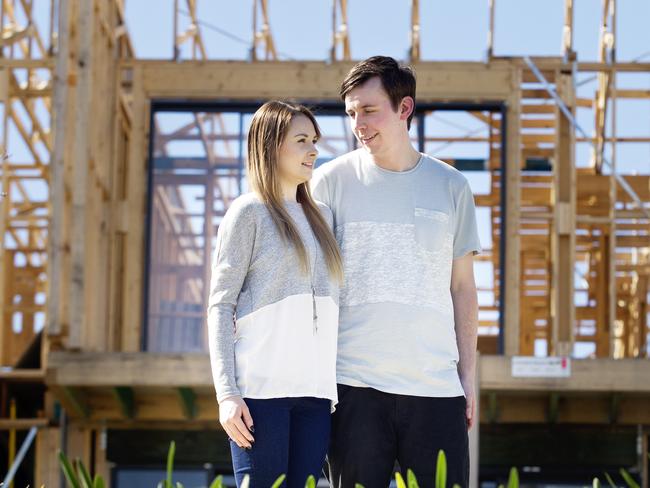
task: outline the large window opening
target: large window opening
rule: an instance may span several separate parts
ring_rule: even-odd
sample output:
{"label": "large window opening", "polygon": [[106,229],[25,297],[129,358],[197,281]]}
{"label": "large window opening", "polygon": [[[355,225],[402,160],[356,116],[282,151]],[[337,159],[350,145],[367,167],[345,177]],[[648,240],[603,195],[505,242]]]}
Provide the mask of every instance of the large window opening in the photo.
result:
{"label": "large window opening", "polygon": [[[205,320],[211,260],[219,224],[230,204],[237,196],[248,191],[245,168],[247,132],[253,113],[262,103],[208,103],[198,104],[154,102],[152,109],[149,161],[149,199],[148,203],[145,324],[142,340],[144,350],[154,352],[207,352],[207,332]],[[475,258],[475,271],[479,293],[479,347],[483,353],[496,353],[502,350],[502,239],[502,203],[505,199],[501,181],[501,170],[505,156],[502,125],[504,110],[501,104],[419,104],[410,132],[414,147],[455,167],[467,177],[475,196],[480,236],[483,252]],[[305,103],[315,109],[324,137],[319,142],[318,166],[357,147],[341,103]]]}

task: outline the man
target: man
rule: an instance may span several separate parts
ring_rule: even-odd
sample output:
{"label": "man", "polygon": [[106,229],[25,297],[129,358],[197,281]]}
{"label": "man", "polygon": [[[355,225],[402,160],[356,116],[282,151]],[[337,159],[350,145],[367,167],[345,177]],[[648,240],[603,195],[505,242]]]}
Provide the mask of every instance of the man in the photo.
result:
{"label": "man", "polygon": [[388,487],[396,459],[404,475],[411,468],[422,487],[433,486],[437,453],[444,449],[448,464],[448,482],[467,487],[469,473],[468,434],[475,417],[475,378],[477,311],[477,298],[473,272],[473,254],[480,251],[472,192],[463,174],[448,165],[413,149],[408,132],[415,108],[415,78],[411,69],[388,57],[376,56],[357,64],[343,81],[340,92],[353,132],[362,147],[319,168],[311,181],[315,198],[329,205],[334,215],[335,233],[343,255],[345,284],[341,290],[337,374],[339,404],[334,414],[328,459],[330,480],[334,488],[351,488],[358,482],[369,488]]}

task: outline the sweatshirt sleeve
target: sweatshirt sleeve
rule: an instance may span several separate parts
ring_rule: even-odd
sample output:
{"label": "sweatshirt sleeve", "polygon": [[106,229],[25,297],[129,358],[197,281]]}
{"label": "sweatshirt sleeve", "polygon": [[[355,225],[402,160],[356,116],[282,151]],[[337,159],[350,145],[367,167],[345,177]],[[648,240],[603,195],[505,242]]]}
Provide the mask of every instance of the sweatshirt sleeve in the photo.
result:
{"label": "sweatshirt sleeve", "polygon": [[227,212],[218,228],[216,248],[213,255],[207,315],[208,319],[208,335],[211,369],[218,401],[241,394],[236,384],[234,351],[235,329],[234,317],[238,298],[251,264],[255,239],[256,224],[252,206],[235,201]]}

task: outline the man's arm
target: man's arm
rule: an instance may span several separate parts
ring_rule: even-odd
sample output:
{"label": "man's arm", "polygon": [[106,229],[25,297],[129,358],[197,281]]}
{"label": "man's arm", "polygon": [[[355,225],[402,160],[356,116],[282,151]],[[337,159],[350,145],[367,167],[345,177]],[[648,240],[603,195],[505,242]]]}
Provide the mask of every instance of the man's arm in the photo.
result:
{"label": "man's arm", "polygon": [[459,354],[459,361],[458,368],[461,381],[467,400],[467,407],[466,414],[469,428],[473,426],[475,415],[475,397],[477,345],[478,307],[477,293],[473,269],[473,254],[470,253],[453,261],[451,283],[451,293],[454,311],[455,329]]}

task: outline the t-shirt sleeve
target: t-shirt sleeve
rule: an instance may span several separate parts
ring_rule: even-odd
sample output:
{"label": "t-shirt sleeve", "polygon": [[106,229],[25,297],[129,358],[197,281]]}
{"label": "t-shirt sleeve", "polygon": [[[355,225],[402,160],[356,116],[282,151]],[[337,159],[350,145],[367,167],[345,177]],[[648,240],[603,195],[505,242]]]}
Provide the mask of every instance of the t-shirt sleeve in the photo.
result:
{"label": "t-shirt sleeve", "polygon": [[310,188],[314,199],[323,203],[330,209],[332,208],[332,200],[328,183],[326,175],[322,169],[317,169],[314,174],[310,182]]}
{"label": "t-shirt sleeve", "polygon": [[255,220],[253,214],[246,208],[234,203],[222,220],[217,233],[217,244],[213,255],[208,306],[208,331],[211,368],[218,402],[230,396],[241,395],[236,384],[234,351],[235,329],[234,317],[238,298],[250,266],[255,238]]}
{"label": "t-shirt sleeve", "polygon": [[465,181],[456,203],[454,227],[453,255],[454,259],[460,258],[470,253],[477,254],[481,252],[481,246],[479,241],[474,198],[469,184]]}
{"label": "t-shirt sleeve", "polygon": [[331,230],[333,230],[333,215],[331,209],[324,204],[325,203],[320,202],[318,205],[320,211],[324,219]]}

